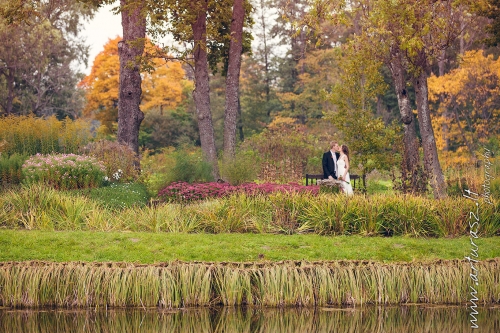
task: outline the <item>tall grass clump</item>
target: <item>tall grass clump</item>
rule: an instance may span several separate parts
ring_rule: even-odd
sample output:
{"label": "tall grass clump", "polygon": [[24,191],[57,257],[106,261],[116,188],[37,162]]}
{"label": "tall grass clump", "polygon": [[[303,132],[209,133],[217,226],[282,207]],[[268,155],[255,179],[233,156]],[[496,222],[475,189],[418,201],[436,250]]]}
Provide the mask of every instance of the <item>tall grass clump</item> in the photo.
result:
{"label": "tall grass clump", "polygon": [[11,184],[18,184],[22,182],[23,176],[22,171],[22,167],[27,158],[26,156],[15,153],[9,156],[5,154],[0,154],[0,185],[4,186]]}
{"label": "tall grass clump", "polygon": [[64,153],[77,153],[79,148],[85,145],[92,138],[92,134],[90,130],[90,122],[83,120],[73,120],[67,119],[60,121],[54,116],[47,118],[39,118],[31,115],[29,116],[11,116],[0,118],[0,142],[4,142],[2,152],[7,155],[11,155],[15,153],[28,156],[37,154]]}
{"label": "tall grass clump", "polygon": [[[403,236],[418,237],[457,237],[469,235],[470,212],[477,208],[472,200],[452,198],[437,201],[420,197],[404,196],[355,196],[316,194],[312,192],[284,191],[276,187],[263,185],[270,193],[257,193],[235,192],[221,197],[190,201],[149,202],[146,192],[141,184],[115,184],[102,188],[64,192],[57,192],[34,184],[15,191],[4,191],[0,197],[0,215],[11,221],[19,218],[35,220],[28,224],[34,229],[44,229],[44,223],[39,222],[54,213],[42,204],[56,194],[60,201],[71,198],[86,200],[94,209],[82,215],[85,223],[77,228],[84,230],[121,230],[159,232],[196,232],[217,233],[236,232],[297,234],[304,233],[314,233],[324,235]],[[480,221],[477,234],[482,237],[500,236],[500,204],[496,201],[494,205],[485,204],[480,207]],[[64,230],[72,230],[68,224]]]}
{"label": "tall grass clump", "polygon": [[[153,307],[170,308],[217,305],[245,305],[255,307],[299,307],[377,304],[383,305],[417,303],[442,304],[465,304],[470,296],[470,264],[466,261],[453,260],[424,263],[419,262],[386,264],[373,262],[347,261],[318,262],[290,261],[271,263],[187,263],[178,261],[152,265],[136,265],[125,263],[78,263],[16,262],[0,263],[0,307],[59,307],[74,308],[97,307]],[[499,304],[500,260],[494,259],[477,263],[477,268],[484,280],[477,293],[478,304]]]}
{"label": "tall grass clump", "polygon": [[[13,229],[42,230],[93,230],[92,223],[89,219],[98,212],[105,213],[96,203],[82,196],[74,196],[68,195],[42,184],[35,184],[29,187],[24,187],[18,190],[9,190],[4,192],[0,200],[0,227]],[[105,219],[101,222],[109,223],[112,214],[106,214]],[[104,230],[103,226],[99,225],[99,230]]]}
{"label": "tall grass clump", "polygon": [[105,168],[103,164],[92,157],[72,154],[62,154],[44,155],[38,154],[29,158],[22,166],[24,181],[27,185],[38,183],[42,183],[55,188],[64,190],[73,189],[97,187],[103,183]]}

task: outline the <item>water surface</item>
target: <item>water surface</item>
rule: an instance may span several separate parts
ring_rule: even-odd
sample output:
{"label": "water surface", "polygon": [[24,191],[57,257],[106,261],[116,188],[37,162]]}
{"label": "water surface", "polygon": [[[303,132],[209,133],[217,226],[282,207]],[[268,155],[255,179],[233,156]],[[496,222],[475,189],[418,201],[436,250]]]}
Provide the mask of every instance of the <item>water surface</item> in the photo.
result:
{"label": "water surface", "polygon": [[424,332],[485,332],[500,333],[500,307],[479,307],[478,323],[479,329],[471,330],[469,311],[463,306],[417,306],[379,307],[374,306],[351,308],[270,309],[252,308],[202,308],[175,310],[141,309],[87,310],[22,310],[0,309],[0,332],[33,333],[83,333],[104,332],[108,333],[139,332],[143,333],[170,332],[184,333],[241,332],[303,333],[308,332],[399,332],[417,333]]}

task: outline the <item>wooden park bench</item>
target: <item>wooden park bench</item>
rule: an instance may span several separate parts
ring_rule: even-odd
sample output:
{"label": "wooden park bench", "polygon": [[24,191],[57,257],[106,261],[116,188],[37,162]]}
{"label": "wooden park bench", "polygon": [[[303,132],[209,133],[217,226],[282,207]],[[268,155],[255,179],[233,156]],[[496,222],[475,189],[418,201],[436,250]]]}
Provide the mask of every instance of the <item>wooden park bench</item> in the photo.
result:
{"label": "wooden park bench", "polygon": [[[323,180],[323,174],[306,174],[306,186],[313,185],[318,185],[318,180]],[[353,190],[356,188],[356,180],[360,179],[360,176],[356,175],[352,174],[354,175],[350,175],[351,183]]]}

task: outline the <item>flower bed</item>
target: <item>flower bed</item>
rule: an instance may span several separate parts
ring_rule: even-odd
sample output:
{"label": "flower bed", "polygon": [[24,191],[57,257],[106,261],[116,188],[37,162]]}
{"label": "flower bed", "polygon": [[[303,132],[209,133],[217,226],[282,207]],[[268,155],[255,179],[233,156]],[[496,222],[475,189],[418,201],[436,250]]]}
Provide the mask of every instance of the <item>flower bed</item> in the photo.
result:
{"label": "flower bed", "polygon": [[100,186],[104,178],[104,174],[106,170],[103,164],[93,157],[71,154],[62,154],[44,155],[38,154],[31,157],[24,163],[22,168],[24,177],[24,182],[29,185],[35,183],[43,183],[55,188],[65,190]]}
{"label": "flower bed", "polygon": [[284,192],[307,193],[315,195],[319,193],[319,186],[304,186],[296,183],[282,184],[265,183],[261,184],[251,183],[247,183],[236,186],[231,185],[228,183],[221,183],[213,182],[192,184],[184,182],[175,182],[159,191],[158,196],[162,201],[171,202],[191,202],[211,198],[219,198],[228,196],[237,193],[244,193],[251,196],[262,194],[268,194],[276,192]]}

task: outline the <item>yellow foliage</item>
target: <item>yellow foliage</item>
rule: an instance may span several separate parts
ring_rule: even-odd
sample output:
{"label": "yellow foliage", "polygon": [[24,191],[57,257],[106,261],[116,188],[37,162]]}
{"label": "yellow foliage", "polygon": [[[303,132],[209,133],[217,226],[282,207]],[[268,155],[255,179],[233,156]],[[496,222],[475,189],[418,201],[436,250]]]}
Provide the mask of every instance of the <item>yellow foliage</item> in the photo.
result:
{"label": "yellow foliage", "polygon": [[182,102],[184,97],[183,94],[184,89],[193,87],[192,82],[184,79],[185,73],[180,63],[178,62],[170,62],[166,63],[160,59],[155,59],[154,63],[156,70],[151,73],[145,73],[143,79],[142,87],[143,91],[142,110],[146,111],[157,108],[164,109],[162,108],[172,109],[178,106]]}
{"label": "yellow foliage", "polygon": [[87,143],[91,137],[89,121],[79,120],[73,121],[69,119],[60,121],[54,116],[45,119],[31,116],[12,116],[0,118],[0,142],[3,142],[2,150],[8,154],[17,153],[31,155],[38,153],[47,154],[54,152],[71,153],[76,153],[79,147]]}
{"label": "yellow foliage", "polygon": [[276,116],[273,120],[267,127],[270,130],[293,126],[296,124],[296,119],[288,117]]}
{"label": "yellow foliage", "polygon": [[[111,40],[104,46],[104,50],[97,55],[94,61],[90,75],[87,76],[78,84],[86,90],[86,97],[87,103],[84,111],[84,115],[98,120],[107,127],[109,133],[113,132],[113,125],[117,120],[118,112],[117,108],[119,92],[119,72],[120,68],[118,50],[118,43],[121,39],[121,36]],[[142,95],[141,110],[146,111],[153,109],[172,109],[178,106],[183,100],[184,96],[183,91],[186,89],[192,89],[192,82],[185,79],[185,73],[180,63],[176,62],[166,62],[160,59],[154,59],[153,64],[156,70],[151,73],[146,72],[142,73]],[[148,48],[155,47],[148,43]]]}
{"label": "yellow foliage", "polygon": [[464,55],[458,68],[440,77],[433,75],[428,79],[429,99],[432,104],[433,111],[433,127],[436,134],[437,149],[443,152],[448,151],[454,154],[442,154],[455,163],[460,163],[465,160],[470,160],[471,154],[490,139],[500,134],[500,87],[498,83],[500,79],[500,59],[494,60],[492,56],[484,56],[483,51],[468,51]]}

